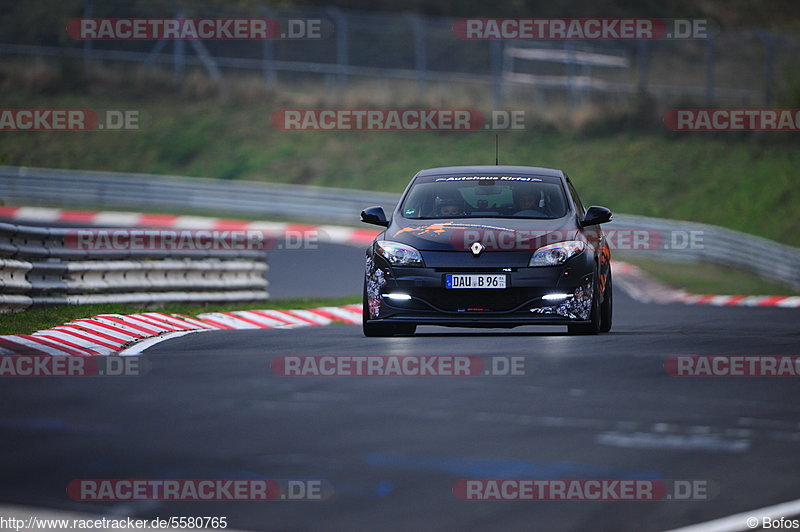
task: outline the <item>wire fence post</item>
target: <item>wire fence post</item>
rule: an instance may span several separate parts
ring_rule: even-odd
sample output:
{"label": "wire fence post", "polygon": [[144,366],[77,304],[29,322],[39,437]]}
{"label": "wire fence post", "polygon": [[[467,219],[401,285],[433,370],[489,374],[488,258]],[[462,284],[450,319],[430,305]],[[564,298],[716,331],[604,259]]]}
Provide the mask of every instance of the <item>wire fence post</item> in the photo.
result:
{"label": "wire fence post", "polygon": [[640,93],[644,94],[648,92],[649,70],[649,41],[644,39],[638,41],[638,61],[639,73],[638,88]]}
{"label": "wire fence post", "polygon": [[[173,83],[177,86],[181,85],[184,77],[186,60],[185,55],[185,42],[181,39],[177,38],[172,41],[173,43]],[[181,18],[182,14],[180,7],[178,7],[176,2],[175,18]]]}
{"label": "wire fence post", "polygon": [[409,22],[411,28],[414,41],[414,64],[417,76],[418,88],[421,92],[424,90],[427,78],[427,46],[425,22],[420,16],[414,13],[408,13],[406,16]]}
{"label": "wire fence post", "polygon": [[567,67],[567,74],[568,96],[570,107],[574,108],[576,104],[576,84],[575,77],[576,67],[575,46],[572,41],[567,41],[565,47],[568,52],[566,65]]}
{"label": "wire fence post", "polygon": [[503,75],[504,47],[502,42],[498,40],[489,40],[490,54],[491,70],[493,79],[492,86],[492,101],[494,106],[498,107],[502,106],[504,98],[504,77]]}
{"label": "wire fence post", "polygon": [[[274,37],[262,40],[262,73],[265,84],[269,88],[273,88],[276,83],[276,73],[273,65],[274,59],[274,53],[275,47],[273,38],[277,36],[271,36]],[[265,19],[269,19],[272,15],[271,11],[267,5],[261,5],[261,11],[262,15]]]}
{"label": "wire fence post", "polygon": [[714,101],[714,85],[715,81],[714,79],[715,57],[715,42],[712,36],[709,34],[706,39],[706,92],[705,97],[706,101],[706,105],[712,105]]}
{"label": "wire fence post", "polygon": [[[190,39],[188,42],[191,47],[213,81],[218,85],[222,85],[222,74],[213,57],[209,52],[202,40],[196,39]],[[181,19],[181,20],[185,18],[185,14],[182,9],[179,9],[177,13],[177,18]],[[182,47],[181,52],[185,51]]]}
{"label": "wire fence post", "polygon": [[773,38],[763,30],[759,28],[755,30],[758,37],[763,41],[766,46],[765,71],[764,99],[766,107],[772,107],[774,103],[774,71],[775,49],[775,42]]}
{"label": "wire fence post", "polygon": [[[84,68],[87,72],[90,67],[93,45],[93,40],[89,39],[85,39],[83,42],[83,56]],[[93,12],[93,0],[84,0],[83,18],[92,18]]]}
{"label": "wire fence post", "polygon": [[348,29],[347,16],[338,8],[329,8],[328,12],[335,22],[337,73],[337,81],[340,88],[345,88],[347,84],[347,69],[349,62]]}
{"label": "wire fence post", "polygon": [[185,69],[185,43],[180,39],[176,39],[172,41],[174,46],[173,55],[173,82],[176,86],[181,85],[184,77]]}

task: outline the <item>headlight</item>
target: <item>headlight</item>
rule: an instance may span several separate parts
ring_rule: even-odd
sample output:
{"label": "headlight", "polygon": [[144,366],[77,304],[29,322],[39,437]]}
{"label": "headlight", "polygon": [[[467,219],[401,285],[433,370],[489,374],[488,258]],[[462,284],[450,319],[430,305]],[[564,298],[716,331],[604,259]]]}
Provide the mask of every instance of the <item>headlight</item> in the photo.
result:
{"label": "headlight", "polygon": [[552,244],[541,247],[534,252],[529,262],[529,266],[549,266],[560,265],[585,250],[585,243],[582,241],[566,241]]}
{"label": "headlight", "polygon": [[377,253],[386,259],[392,266],[423,266],[424,264],[420,252],[411,246],[395,242],[387,241],[376,241],[376,249]]}

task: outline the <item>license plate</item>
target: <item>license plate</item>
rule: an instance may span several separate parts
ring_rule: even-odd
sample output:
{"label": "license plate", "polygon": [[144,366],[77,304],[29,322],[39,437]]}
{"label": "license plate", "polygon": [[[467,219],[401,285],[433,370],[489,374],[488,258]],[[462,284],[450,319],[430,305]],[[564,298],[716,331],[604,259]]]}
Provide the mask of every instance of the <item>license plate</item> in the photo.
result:
{"label": "license plate", "polygon": [[498,274],[446,274],[446,288],[451,289],[506,289],[506,275]]}

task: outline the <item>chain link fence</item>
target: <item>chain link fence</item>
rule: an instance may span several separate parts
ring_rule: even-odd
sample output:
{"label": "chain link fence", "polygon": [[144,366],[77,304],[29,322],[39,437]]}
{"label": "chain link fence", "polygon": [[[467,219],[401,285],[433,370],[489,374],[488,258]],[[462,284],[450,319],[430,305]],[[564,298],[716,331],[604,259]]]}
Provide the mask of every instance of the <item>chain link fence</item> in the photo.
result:
{"label": "chain link fence", "polygon": [[[45,56],[83,61],[86,68],[115,63],[134,63],[143,68],[169,70],[175,84],[182,84],[194,68],[222,86],[243,73],[259,76],[268,87],[300,81],[320,82],[326,91],[345,91],[358,81],[369,80],[384,84],[413,83],[421,95],[433,84],[466,84],[499,105],[512,99],[546,105],[558,99],[573,105],[625,101],[646,93],[665,103],[673,102],[741,106],[775,106],[779,95],[787,93],[793,81],[790,74],[799,70],[800,34],[770,33],[757,29],[721,32],[712,38],[695,40],[627,41],[474,41],[458,39],[453,30],[455,19],[411,14],[383,14],[328,8],[293,9],[263,4],[240,6],[157,0],[148,3],[132,0],[50,0],[9,5],[0,25],[3,30],[0,54],[8,56]],[[325,30],[320,39],[222,40],[75,40],[64,30],[69,20],[80,18],[266,18],[285,21],[319,21]]]}

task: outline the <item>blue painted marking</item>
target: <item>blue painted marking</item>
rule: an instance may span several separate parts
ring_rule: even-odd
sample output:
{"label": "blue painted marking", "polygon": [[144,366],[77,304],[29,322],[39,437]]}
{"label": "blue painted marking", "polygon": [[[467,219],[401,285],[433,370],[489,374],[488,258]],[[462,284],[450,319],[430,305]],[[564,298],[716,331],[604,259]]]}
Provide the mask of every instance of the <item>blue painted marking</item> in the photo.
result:
{"label": "blue painted marking", "polygon": [[462,475],[472,478],[609,478],[646,479],[661,478],[661,474],[656,472],[626,471],[610,467],[570,462],[547,463],[501,458],[479,458],[463,457],[390,455],[379,453],[372,453],[367,455],[366,459],[369,465],[417,470],[435,470],[457,475]]}
{"label": "blue painted marking", "polygon": [[375,486],[375,493],[380,497],[386,497],[390,495],[394,490],[394,483],[390,481],[383,481]]}

